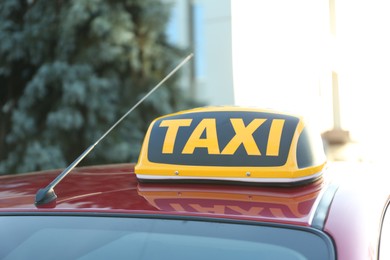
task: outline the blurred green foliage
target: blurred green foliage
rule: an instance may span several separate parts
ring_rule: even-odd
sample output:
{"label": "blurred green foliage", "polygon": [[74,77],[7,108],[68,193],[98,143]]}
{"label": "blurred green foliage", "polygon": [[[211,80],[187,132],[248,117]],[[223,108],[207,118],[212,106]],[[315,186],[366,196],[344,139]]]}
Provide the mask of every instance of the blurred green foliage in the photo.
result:
{"label": "blurred green foliage", "polygon": [[[11,173],[32,171],[66,166],[94,142],[120,117],[167,74],[183,58],[183,51],[169,44],[165,35],[166,26],[170,12],[169,6],[158,0],[71,0],[67,1],[59,0],[52,1],[38,0],[3,0],[0,6],[0,173]],[[151,120],[157,116],[189,107],[189,101],[179,89],[176,75],[151,96],[125,120],[84,160],[83,164],[98,164],[136,161],[144,134]]]}

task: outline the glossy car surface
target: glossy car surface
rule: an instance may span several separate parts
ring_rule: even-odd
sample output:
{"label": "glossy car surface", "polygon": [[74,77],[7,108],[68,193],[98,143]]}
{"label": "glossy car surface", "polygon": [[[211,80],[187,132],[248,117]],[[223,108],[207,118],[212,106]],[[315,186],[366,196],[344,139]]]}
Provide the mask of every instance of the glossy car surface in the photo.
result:
{"label": "glossy car surface", "polygon": [[[371,189],[372,185],[365,175],[353,170],[352,174],[344,171],[350,167],[329,167],[322,178],[312,183],[303,185],[278,187],[211,183],[207,184],[175,183],[140,183],[135,176],[133,163],[116,165],[77,168],[58,185],[55,191],[58,197],[55,202],[37,207],[34,203],[37,190],[45,186],[62,171],[58,170],[0,177],[0,229],[10,229],[17,238],[17,228],[13,228],[18,222],[30,226],[38,225],[35,220],[47,218],[44,222],[56,220],[61,223],[80,216],[88,223],[92,224],[98,216],[112,221],[99,220],[97,225],[104,226],[125,219],[148,220],[158,226],[159,221],[166,220],[174,221],[169,230],[182,225],[181,232],[188,229],[184,234],[188,234],[194,230],[208,230],[219,225],[223,225],[216,234],[231,227],[234,232],[247,229],[249,224],[251,230],[261,227],[296,231],[313,234],[321,240],[328,255],[326,259],[375,259],[378,249],[382,215],[387,203],[387,195],[378,185],[376,190]],[[156,241],[174,239],[174,244],[179,245],[181,240],[183,249],[175,256],[179,258],[190,252],[190,248],[198,248],[196,243],[205,239],[184,239],[176,233],[168,238],[160,232]],[[8,259],[18,256],[17,251],[6,249],[7,243],[2,243],[2,252],[9,252]],[[218,240],[220,244],[225,244],[227,249],[232,247],[232,241],[243,241],[241,236],[228,241]],[[56,234],[48,232],[34,238],[49,237],[55,240]],[[25,242],[21,248],[28,251],[36,247]],[[272,250],[283,254],[284,250],[273,248]],[[84,257],[96,257],[97,251]],[[145,226],[146,230],[151,230],[150,223]],[[2,239],[10,234],[2,232]],[[138,240],[124,240],[130,244]],[[72,230],[72,220],[67,227]],[[245,252],[251,252],[245,244]],[[41,256],[42,250],[38,250],[37,256]],[[290,259],[305,259],[297,256]],[[229,251],[230,256],[238,256]],[[192,224],[182,226],[183,222]],[[144,229],[141,237],[146,235]],[[87,225],[81,222],[76,225]],[[197,228],[198,222],[203,223]],[[116,252],[111,252],[114,258]],[[160,255],[163,259],[164,251]],[[157,256],[147,255],[152,258]]]}

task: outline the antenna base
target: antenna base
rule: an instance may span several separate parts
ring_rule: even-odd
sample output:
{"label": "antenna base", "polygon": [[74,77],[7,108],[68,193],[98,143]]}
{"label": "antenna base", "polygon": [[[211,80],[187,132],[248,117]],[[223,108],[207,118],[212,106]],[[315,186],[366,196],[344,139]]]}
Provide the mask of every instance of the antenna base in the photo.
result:
{"label": "antenna base", "polygon": [[38,207],[39,206],[46,205],[56,200],[57,199],[57,195],[55,194],[54,189],[50,188],[42,188],[44,189],[39,189],[36,195],[35,201],[35,205]]}

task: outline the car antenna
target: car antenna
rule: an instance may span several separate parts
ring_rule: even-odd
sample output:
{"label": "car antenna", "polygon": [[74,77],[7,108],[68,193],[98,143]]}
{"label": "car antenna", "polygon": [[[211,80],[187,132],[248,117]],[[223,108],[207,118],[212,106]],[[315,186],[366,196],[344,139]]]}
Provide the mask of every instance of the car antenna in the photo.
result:
{"label": "car antenna", "polygon": [[118,120],[99,138],[96,142],[91,145],[75,160],[65,169],[49,184],[45,188],[39,189],[36,194],[35,201],[35,205],[38,206],[42,205],[47,204],[55,200],[57,196],[54,191],[55,186],[70,172],[81,162],[83,158],[91,152],[97,144],[109,134],[116,126],[136,108],[148,97],[164,83],[185,64],[193,57],[192,53],[185,58],[168,74],[155,86],[143,97],[132,107]]}

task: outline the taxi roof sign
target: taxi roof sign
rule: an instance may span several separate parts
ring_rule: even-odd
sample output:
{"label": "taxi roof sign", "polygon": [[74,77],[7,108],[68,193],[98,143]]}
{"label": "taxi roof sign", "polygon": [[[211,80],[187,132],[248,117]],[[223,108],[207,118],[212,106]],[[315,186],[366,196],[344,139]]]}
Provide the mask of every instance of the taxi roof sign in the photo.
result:
{"label": "taxi roof sign", "polygon": [[206,180],[229,181],[259,183],[300,183],[314,180],[321,176],[326,162],[321,141],[315,142],[302,118],[294,115],[269,110],[233,107],[206,107],[172,114],[155,119],[151,124],[146,134],[138,162],[135,168],[136,176],[142,181],[173,180],[187,181]]}

